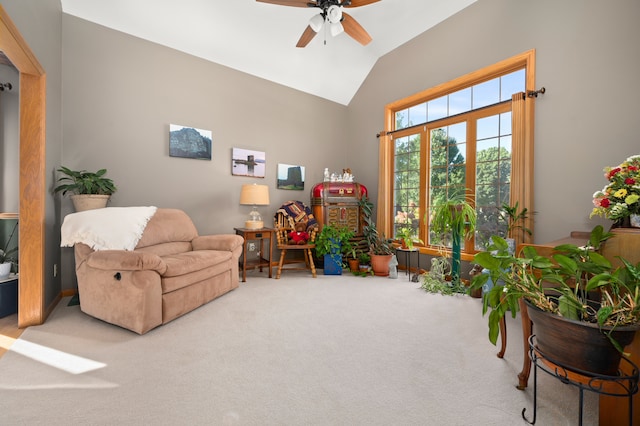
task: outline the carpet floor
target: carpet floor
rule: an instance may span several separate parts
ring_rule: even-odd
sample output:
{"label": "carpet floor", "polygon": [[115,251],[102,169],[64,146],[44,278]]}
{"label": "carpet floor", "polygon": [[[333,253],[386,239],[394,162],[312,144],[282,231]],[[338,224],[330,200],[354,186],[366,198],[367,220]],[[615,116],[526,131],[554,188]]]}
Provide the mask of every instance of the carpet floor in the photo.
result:
{"label": "carpet floor", "polygon": [[[255,272],[236,290],[172,322],[142,336],[92,318],[64,299],[43,325],[28,328],[0,360],[0,423],[15,425],[113,425],[118,424],[199,425],[527,425],[520,415],[524,407],[529,418],[533,415],[533,379],[525,392],[515,388],[523,360],[520,321],[508,318],[509,342],[504,360],[496,358],[497,348],[488,342],[486,318],[481,315],[481,300],[463,296],[443,296],[426,293],[401,273],[398,279],[319,275],[315,280],[303,272],[288,272],[278,281]],[[542,373],[538,377],[537,425],[576,425],[578,420],[578,390]],[[585,425],[597,425],[598,396],[585,392]]]}

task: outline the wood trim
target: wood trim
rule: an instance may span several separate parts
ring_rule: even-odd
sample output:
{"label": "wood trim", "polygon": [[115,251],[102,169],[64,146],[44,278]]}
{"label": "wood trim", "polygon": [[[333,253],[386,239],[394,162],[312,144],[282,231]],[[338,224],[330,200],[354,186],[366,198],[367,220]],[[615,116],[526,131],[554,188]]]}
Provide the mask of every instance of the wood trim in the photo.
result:
{"label": "wood trim", "polygon": [[44,247],[45,225],[45,195],[46,180],[45,176],[46,154],[46,74],[29,47],[1,5],[0,8],[0,48],[14,65],[20,73],[20,204],[19,259],[20,269],[18,323],[20,328],[43,323],[45,318],[44,303]]}
{"label": "wood trim", "polygon": [[[535,48],[520,54],[473,72],[467,74],[397,101],[387,104],[386,111],[390,111],[401,110],[428,100],[437,98],[475,84],[490,80],[498,76],[523,67],[527,67],[526,83],[525,83],[527,90],[535,90],[533,73],[529,71],[535,69]],[[384,125],[393,125],[396,121],[392,119],[387,119]],[[394,130],[393,127],[385,127],[386,131]]]}

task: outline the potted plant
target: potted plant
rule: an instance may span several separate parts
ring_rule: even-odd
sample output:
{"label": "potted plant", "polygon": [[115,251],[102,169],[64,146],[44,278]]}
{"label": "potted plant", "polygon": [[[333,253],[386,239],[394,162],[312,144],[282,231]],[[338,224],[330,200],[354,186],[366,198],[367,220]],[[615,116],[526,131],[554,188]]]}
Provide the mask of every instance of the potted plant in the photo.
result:
{"label": "potted plant", "polygon": [[362,229],[364,238],[368,246],[370,246],[373,239],[377,233],[375,225],[372,218],[373,210],[374,206],[367,196],[363,196],[358,202],[360,214],[360,218],[362,225]]}
{"label": "potted plant", "polygon": [[346,227],[340,227],[332,225],[324,225],[322,229],[316,238],[315,249],[316,255],[324,257],[324,275],[342,275],[342,245],[349,242],[349,239],[353,237],[353,232]]}
{"label": "potted plant", "polygon": [[349,268],[351,272],[359,271],[359,263],[358,250],[358,246],[350,240],[346,240],[342,244],[341,250],[349,265]]}
{"label": "potted plant", "polygon": [[403,226],[399,228],[396,232],[396,238],[401,241],[401,248],[404,250],[413,250],[414,246],[414,242],[422,243],[422,240],[415,236],[415,231],[412,227],[408,226]]}
{"label": "potted plant", "polygon": [[107,174],[107,169],[101,169],[96,172],[89,172],[85,170],[75,171],[63,166],[57,170],[64,175],[58,179],[59,185],[54,188],[54,193],[62,192],[63,196],[70,192],[76,211],[80,211],[105,207],[110,197],[117,189],[113,181],[103,175]]}
{"label": "potted plant", "polygon": [[500,217],[506,224],[505,239],[508,243],[511,251],[515,253],[516,240],[515,235],[515,231],[520,231],[523,238],[525,234],[531,236],[532,234],[532,230],[526,227],[525,222],[528,218],[528,209],[525,207],[521,209],[519,207],[519,202],[517,202],[512,206],[506,203],[503,203],[500,209]]}
{"label": "potted plant", "polygon": [[[500,321],[509,309],[514,317],[522,298],[534,326],[536,338],[536,348],[549,358],[584,371],[612,375],[617,372],[624,346],[630,343],[640,325],[640,263],[633,265],[623,259],[623,267],[614,269],[609,261],[595,250],[613,234],[603,232],[602,226],[598,225],[591,232],[588,246],[583,247],[567,244],[555,247],[551,258],[539,256],[534,247],[526,247],[521,257],[514,257],[503,238],[494,236],[486,252],[476,253],[474,261],[490,272],[474,276],[471,288],[480,289],[490,276],[496,285],[485,295],[483,315],[491,308],[488,320],[490,341],[495,344],[498,334]],[[598,348],[596,355],[588,353]]]}
{"label": "potted plant", "polygon": [[359,263],[359,270],[362,272],[369,272],[371,267],[370,264],[371,260],[371,256],[367,253],[365,252],[361,252],[358,257]]}
{"label": "potted plant", "polygon": [[18,246],[10,248],[10,244],[16,231],[18,226],[18,222],[16,222],[11,233],[4,246],[0,251],[0,279],[6,278],[10,275],[12,267],[18,260],[12,255],[18,251]]}
{"label": "potted plant", "polygon": [[[463,195],[457,195],[435,206],[429,226],[430,231],[436,234],[445,235],[450,234],[452,243],[452,266],[451,270],[452,280],[453,284],[458,284],[460,280],[461,244],[463,238],[471,238],[474,234],[476,228],[477,216],[476,211],[468,198]],[[427,221],[429,217],[425,216],[424,220]]]}
{"label": "potted plant", "polygon": [[374,226],[370,231],[369,247],[371,259],[371,266],[375,276],[389,276],[389,263],[394,253],[394,250],[390,240],[386,239],[384,235],[380,235]]}

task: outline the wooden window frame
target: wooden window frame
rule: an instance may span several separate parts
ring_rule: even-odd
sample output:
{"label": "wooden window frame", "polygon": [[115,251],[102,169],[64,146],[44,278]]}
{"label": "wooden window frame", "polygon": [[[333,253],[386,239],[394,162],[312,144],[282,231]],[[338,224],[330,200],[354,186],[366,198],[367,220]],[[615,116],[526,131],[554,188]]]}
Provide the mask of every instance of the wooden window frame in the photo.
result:
{"label": "wooden window frame", "polygon": [[[379,182],[377,227],[387,235],[393,235],[394,217],[393,209],[394,171],[394,147],[393,136],[401,137],[409,134],[424,133],[423,138],[429,137],[429,128],[442,126],[453,121],[457,117],[447,117],[437,121],[395,131],[397,112],[495,78],[525,68],[525,93],[535,90],[535,48],[520,54],[405,98],[386,105],[384,130],[381,134],[380,157],[380,177]],[[518,189],[520,205],[533,211],[533,131],[535,98],[529,98],[524,111],[526,123],[523,134],[522,148],[527,164],[519,164],[518,170],[514,170],[518,164],[512,164],[512,176],[518,174],[517,182],[522,182],[523,187]],[[466,163],[467,179],[474,179],[473,185],[475,189],[475,155]],[[471,243],[465,242],[461,259],[468,261],[472,260],[475,251]],[[443,247],[420,246],[420,253],[434,255],[442,254]],[[424,191],[427,187],[427,170],[421,168],[420,185]],[[424,213],[426,210],[425,193],[420,206],[420,212]],[[533,230],[533,223],[530,217],[524,225]],[[467,134],[475,131],[475,126],[467,126]],[[421,223],[420,235],[425,235],[424,223]],[[428,164],[427,158],[421,158],[421,164]],[[475,110],[465,113],[477,117]],[[475,142],[472,147],[467,144],[467,150],[475,148]],[[501,103],[487,108],[497,108]],[[421,156],[426,157],[427,153],[423,152]]]}

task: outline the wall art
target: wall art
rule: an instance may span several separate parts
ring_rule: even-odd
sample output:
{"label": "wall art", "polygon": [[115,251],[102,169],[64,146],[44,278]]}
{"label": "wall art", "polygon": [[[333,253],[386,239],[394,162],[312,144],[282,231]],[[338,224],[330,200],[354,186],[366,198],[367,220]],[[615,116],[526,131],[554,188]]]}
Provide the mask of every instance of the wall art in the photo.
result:
{"label": "wall art", "polygon": [[266,153],[261,151],[257,151],[238,148],[233,148],[232,153],[232,175],[239,176],[246,176],[263,178],[265,177],[266,163]]}
{"label": "wall art", "polygon": [[180,125],[170,124],[169,153],[170,157],[179,157],[206,160],[211,160],[212,156],[212,132],[208,130],[204,130]]}
{"label": "wall art", "polygon": [[284,164],[278,164],[277,173],[277,189],[296,190],[304,190],[305,170],[304,166]]}

